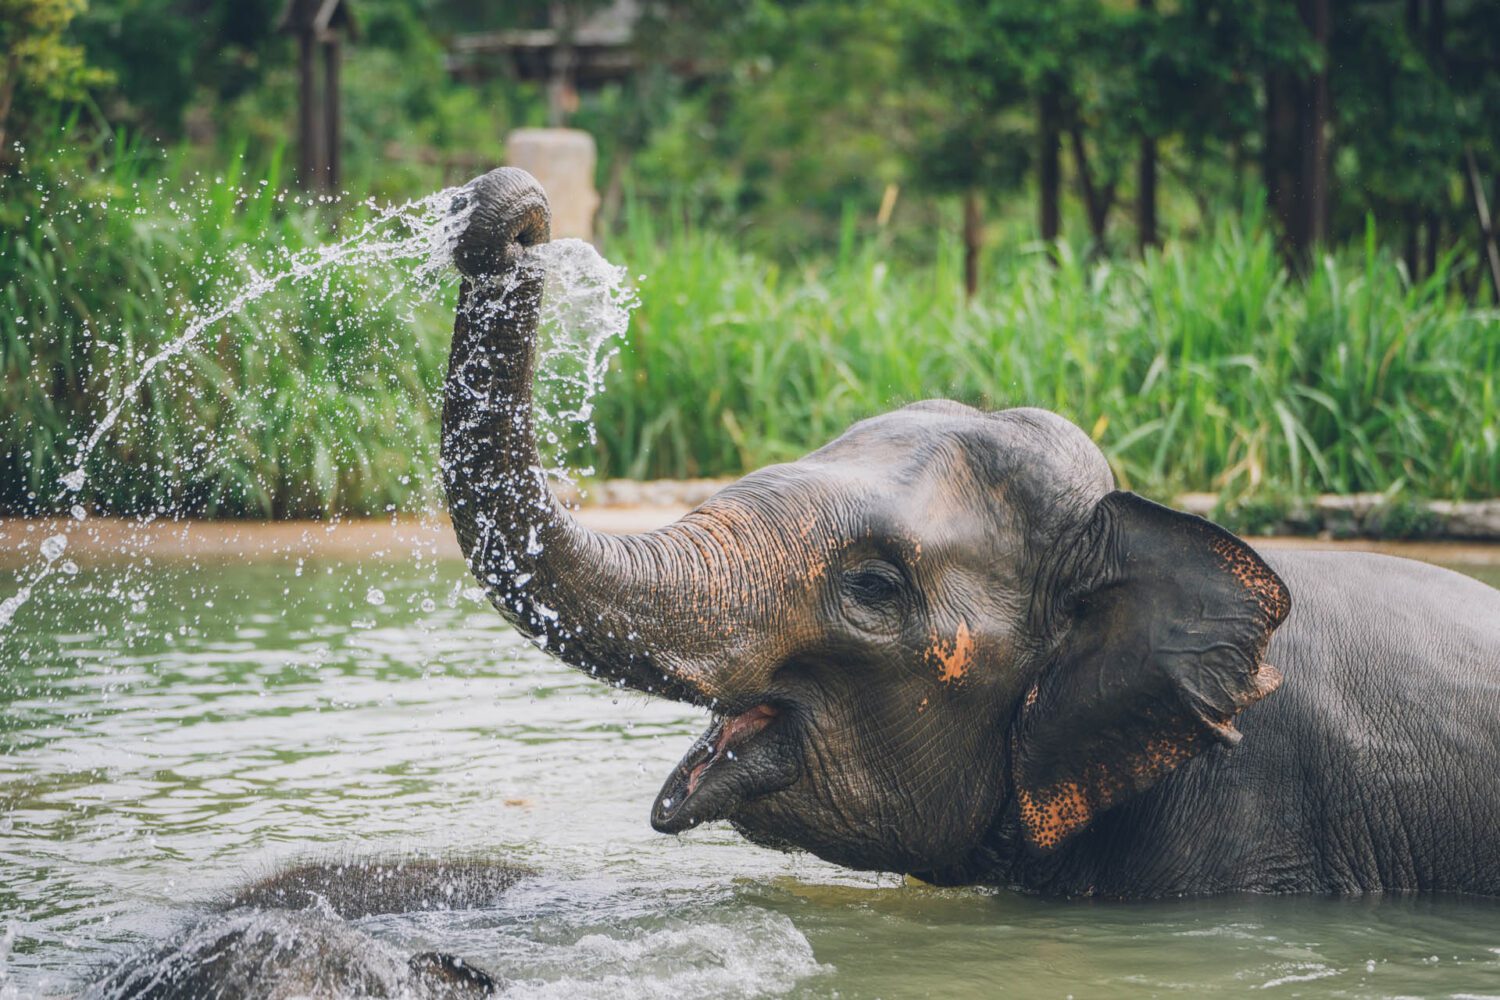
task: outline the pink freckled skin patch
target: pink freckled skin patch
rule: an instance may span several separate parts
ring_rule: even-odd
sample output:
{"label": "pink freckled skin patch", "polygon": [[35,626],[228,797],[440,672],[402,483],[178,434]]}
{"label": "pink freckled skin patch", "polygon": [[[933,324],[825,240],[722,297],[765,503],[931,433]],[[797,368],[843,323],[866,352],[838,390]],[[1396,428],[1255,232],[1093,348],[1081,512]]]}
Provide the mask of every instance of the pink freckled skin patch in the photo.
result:
{"label": "pink freckled skin patch", "polygon": [[937,663],[939,670],[938,679],[948,684],[961,682],[972,665],[974,657],[975,643],[965,621],[960,621],[953,643],[945,643],[935,637],[933,645],[929,652],[930,657]]}

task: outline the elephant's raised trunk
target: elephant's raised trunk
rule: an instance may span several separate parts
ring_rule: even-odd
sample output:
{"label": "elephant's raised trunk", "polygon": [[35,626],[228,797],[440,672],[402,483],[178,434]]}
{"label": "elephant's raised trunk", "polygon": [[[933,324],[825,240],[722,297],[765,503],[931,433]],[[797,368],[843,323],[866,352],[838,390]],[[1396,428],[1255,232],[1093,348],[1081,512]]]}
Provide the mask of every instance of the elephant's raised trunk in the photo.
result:
{"label": "elephant's raised trunk", "polygon": [[714,611],[703,606],[707,599],[721,608],[733,597],[703,583],[713,572],[713,534],[686,522],[637,537],[596,534],[577,523],[550,493],[540,464],[533,429],[532,398],[536,335],[544,271],[530,247],[550,239],[550,211],[540,185],[525,171],[503,167],[473,181],[462,197],[472,201],[472,219],[455,249],[455,262],[465,276],[458,305],[443,411],[442,472],[453,524],[469,566],[504,616],[559,657],[600,677],[678,699],[710,704],[722,694],[712,662],[726,654],[722,643],[710,641],[701,625]]}

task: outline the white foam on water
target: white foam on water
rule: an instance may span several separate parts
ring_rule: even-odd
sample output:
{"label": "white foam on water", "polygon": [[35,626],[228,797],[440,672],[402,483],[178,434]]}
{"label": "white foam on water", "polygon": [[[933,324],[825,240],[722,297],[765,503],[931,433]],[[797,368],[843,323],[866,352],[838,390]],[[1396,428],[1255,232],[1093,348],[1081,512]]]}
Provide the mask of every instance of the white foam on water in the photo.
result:
{"label": "white foam on water", "polygon": [[528,969],[496,969],[510,981],[499,995],[512,1000],[644,1000],[694,998],[746,998],[785,995],[810,977],[833,970],[817,961],[810,944],[787,916],[752,906],[730,914],[732,920],[667,918],[651,925],[624,925],[606,933],[589,933],[569,943],[537,943]]}

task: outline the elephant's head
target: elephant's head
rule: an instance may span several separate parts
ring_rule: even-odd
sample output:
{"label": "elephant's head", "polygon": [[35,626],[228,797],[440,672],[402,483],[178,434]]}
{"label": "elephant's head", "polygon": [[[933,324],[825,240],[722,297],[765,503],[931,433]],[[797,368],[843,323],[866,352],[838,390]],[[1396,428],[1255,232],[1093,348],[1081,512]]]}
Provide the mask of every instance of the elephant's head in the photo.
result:
{"label": "elephant's head", "polygon": [[857,424],[836,441],[796,462],[751,473],[669,527],[637,536],[608,536],[587,532],[553,501],[539,473],[531,425],[530,381],[540,280],[523,247],[546,238],[546,199],[528,174],[502,169],[473,183],[477,219],[459,260],[465,272],[444,412],[445,479],[456,529],[471,566],[502,613],[564,660],[618,684],[708,706],[716,719],[669,777],[652,811],[652,824],[666,833],[724,818],[757,843],[800,847],[846,866],[914,873],[939,882],[973,880],[1010,844],[1048,852],[1106,810],[1214,743],[1235,743],[1234,714],[1274,690],[1280,677],[1260,656],[1290,604],[1282,582],[1247,546],[1210,523],[1114,490],[1109,466],[1087,435],[1057,415],[1031,408],[985,413],[947,401],[924,402]]}

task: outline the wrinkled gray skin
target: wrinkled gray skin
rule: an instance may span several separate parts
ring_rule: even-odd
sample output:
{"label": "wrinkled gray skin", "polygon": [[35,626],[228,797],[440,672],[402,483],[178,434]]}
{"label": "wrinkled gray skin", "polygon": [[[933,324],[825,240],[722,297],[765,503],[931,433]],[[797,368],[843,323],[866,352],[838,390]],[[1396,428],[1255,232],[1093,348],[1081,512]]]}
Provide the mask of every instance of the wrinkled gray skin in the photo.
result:
{"label": "wrinkled gray skin", "polygon": [[1500,593],[1473,581],[1413,562],[1362,554],[1282,553],[1265,559],[1221,528],[1115,490],[1109,466],[1088,437],[1058,415],[1028,408],[986,414],[948,401],[923,402],[861,423],[806,458],[749,474],[670,527],[636,536],[606,536],[582,529],[550,495],[538,470],[530,407],[541,274],[527,248],[548,239],[548,204],[531,176],[508,168],[480,177],[465,191],[472,218],[456,253],[463,274],[443,417],[444,479],[455,529],[471,568],[503,615],[554,654],[606,681],[712,708],[716,720],[666,782],[650,818],[665,833],[722,818],[759,844],[801,848],[845,866],[909,873],[940,883],[984,882],[1052,893],[1142,897],[1223,891],[1500,890]]}
{"label": "wrinkled gray skin", "polygon": [[481,907],[491,903],[531,872],[511,865],[475,860],[386,859],[302,864],[242,887],[219,907],[158,946],[132,958],[84,993],[91,1000],[289,1000],[300,997],[402,997],[411,1000],[470,1000],[491,995],[501,984],[489,973],[454,956],[432,952],[404,956],[349,921],[378,914]]}

